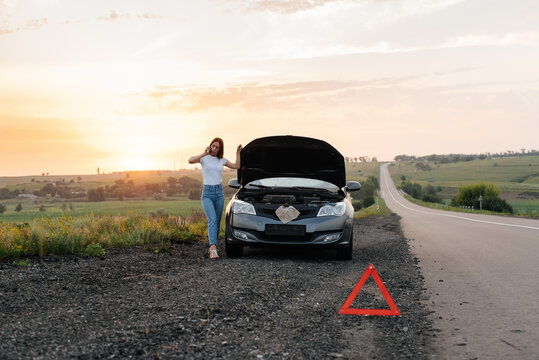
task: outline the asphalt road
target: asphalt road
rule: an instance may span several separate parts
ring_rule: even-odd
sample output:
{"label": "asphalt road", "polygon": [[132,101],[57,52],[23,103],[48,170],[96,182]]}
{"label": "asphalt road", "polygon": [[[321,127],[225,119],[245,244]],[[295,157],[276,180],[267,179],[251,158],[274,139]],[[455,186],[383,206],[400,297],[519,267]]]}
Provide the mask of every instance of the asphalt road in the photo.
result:
{"label": "asphalt road", "polygon": [[382,196],[390,209],[402,217],[401,223],[405,237],[411,239],[412,251],[419,259],[429,298],[426,302],[433,311],[434,327],[440,330],[434,344],[437,351],[433,358],[469,359],[480,358],[533,359],[539,358],[539,262],[539,220],[451,212],[420,207],[404,199],[397,191],[385,164],[381,168],[381,186]]}

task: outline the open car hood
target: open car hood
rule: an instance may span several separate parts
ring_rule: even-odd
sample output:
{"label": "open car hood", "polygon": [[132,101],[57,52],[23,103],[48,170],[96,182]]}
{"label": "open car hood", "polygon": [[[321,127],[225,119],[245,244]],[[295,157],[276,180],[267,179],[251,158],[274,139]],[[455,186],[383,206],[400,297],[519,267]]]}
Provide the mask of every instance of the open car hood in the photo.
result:
{"label": "open car hood", "polygon": [[237,172],[239,183],[244,186],[249,183],[259,179],[275,177],[301,177],[322,180],[334,184],[340,188],[344,187],[346,182],[344,157],[332,146],[326,142],[318,139],[295,136],[272,136],[255,139],[245,146],[241,152],[241,167]]}

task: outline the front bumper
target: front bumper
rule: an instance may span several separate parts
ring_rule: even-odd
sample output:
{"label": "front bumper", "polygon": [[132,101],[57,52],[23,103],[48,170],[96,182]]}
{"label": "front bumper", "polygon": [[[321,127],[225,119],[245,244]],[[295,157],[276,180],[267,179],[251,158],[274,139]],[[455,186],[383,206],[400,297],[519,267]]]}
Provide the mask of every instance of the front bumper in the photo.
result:
{"label": "front bumper", "polygon": [[285,233],[277,234],[269,234],[266,230],[266,225],[283,225],[279,221],[259,216],[240,214],[241,215],[229,214],[226,220],[226,243],[245,246],[300,245],[310,245],[334,247],[348,246],[351,237],[352,225],[352,219],[346,216],[338,217],[323,217],[309,218],[290,222],[289,225],[304,226],[305,230],[304,235],[289,235]]}

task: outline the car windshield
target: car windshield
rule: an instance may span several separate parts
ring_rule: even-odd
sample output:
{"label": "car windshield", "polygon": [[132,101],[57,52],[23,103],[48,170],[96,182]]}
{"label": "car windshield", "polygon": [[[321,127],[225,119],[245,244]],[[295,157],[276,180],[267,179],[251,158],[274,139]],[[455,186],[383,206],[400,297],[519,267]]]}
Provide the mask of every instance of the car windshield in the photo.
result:
{"label": "car windshield", "polygon": [[328,182],[320,180],[307,178],[285,177],[275,177],[273,178],[266,178],[253,181],[246,185],[249,187],[275,187],[294,188],[317,189],[322,189],[333,192],[337,192],[339,189],[337,186]]}

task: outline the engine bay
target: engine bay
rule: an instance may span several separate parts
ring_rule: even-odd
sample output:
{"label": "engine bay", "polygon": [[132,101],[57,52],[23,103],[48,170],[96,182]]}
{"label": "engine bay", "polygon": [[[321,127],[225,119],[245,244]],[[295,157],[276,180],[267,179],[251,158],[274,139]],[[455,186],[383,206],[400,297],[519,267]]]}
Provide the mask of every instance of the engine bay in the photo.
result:
{"label": "engine bay", "polygon": [[279,188],[275,189],[264,189],[248,190],[244,188],[236,195],[237,198],[246,202],[264,204],[297,205],[301,204],[306,205],[321,205],[334,202],[342,201],[344,198],[344,194],[340,191],[336,193],[328,191],[315,189],[309,190],[305,189],[299,190],[294,189],[294,190]]}

